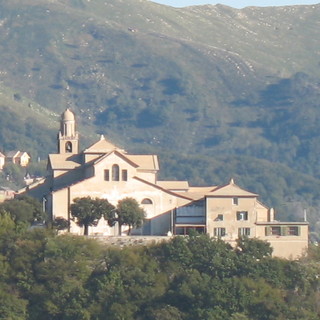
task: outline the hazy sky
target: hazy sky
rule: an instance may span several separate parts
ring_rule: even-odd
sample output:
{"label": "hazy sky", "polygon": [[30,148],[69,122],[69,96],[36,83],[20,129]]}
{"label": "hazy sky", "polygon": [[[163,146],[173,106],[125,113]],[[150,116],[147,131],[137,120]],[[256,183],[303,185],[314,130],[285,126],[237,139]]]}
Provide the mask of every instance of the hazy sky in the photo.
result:
{"label": "hazy sky", "polygon": [[216,4],[218,3],[227,5],[236,8],[242,8],[248,6],[279,6],[286,5],[309,4],[314,4],[319,3],[319,0],[222,0],[218,1],[210,0],[151,0],[151,1],[175,7],[181,7],[195,5],[212,4]]}

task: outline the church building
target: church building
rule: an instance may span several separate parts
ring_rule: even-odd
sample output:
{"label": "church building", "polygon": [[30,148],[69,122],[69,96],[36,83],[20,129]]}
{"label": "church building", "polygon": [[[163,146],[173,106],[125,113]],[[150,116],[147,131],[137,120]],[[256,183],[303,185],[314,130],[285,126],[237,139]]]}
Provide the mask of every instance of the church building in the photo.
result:
{"label": "church building", "polygon": [[[133,234],[140,235],[166,235],[170,233],[178,235],[186,235],[191,230],[196,230],[225,240],[234,245],[239,236],[256,237],[270,242],[273,248],[275,257],[296,258],[302,255],[308,247],[308,222],[280,222],[275,219],[273,209],[268,208],[259,201],[257,194],[247,191],[237,186],[233,180],[223,186],[190,187],[188,181],[160,181],[156,178],[159,171],[159,164],[157,155],[141,155],[129,154],[123,149],[113,144],[102,136],[99,141],[80,152],[79,147],[79,135],[76,130],[75,116],[71,110],[67,109],[61,116],[61,124],[57,139],[58,149],[56,154],[50,154],[48,158],[48,174],[44,179],[26,187],[22,192],[37,198],[42,201],[44,209],[53,220],[58,217],[62,217],[70,221],[70,232],[76,234],[83,234],[83,230],[71,219],[70,207],[75,198],[81,197],[104,198],[115,206],[122,198],[131,197],[137,200],[146,213],[146,219],[141,229],[134,230]],[[118,236],[118,228],[108,226],[107,222],[102,218],[96,227],[90,227],[89,232],[93,235]]]}

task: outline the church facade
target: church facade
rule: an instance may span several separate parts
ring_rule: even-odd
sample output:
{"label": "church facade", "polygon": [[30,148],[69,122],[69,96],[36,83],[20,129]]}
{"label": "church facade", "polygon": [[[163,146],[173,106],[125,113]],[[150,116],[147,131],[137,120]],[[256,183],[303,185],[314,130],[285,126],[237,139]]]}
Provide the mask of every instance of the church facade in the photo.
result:
{"label": "church facade", "polygon": [[[296,258],[302,255],[308,247],[308,222],[280,222],[275,220],[274,211],[259,202],[257,194],[245,190],[236,185],[233,180],[223,186],[191,187],[187,181],[159,181],[157,177],[159,170],[159,164],[157,155],[139,155],[129,154],[123,149],[113,144],[102,136],[98,141],[83,151],[79,152],[79,136],[76,130],[75,116],[71,110],[67,109],[61,116],[61,124],[57,139],[58,149],[57,154],[50,154],[48,158],[48,174],[44,179],[26,187],[22,192],[37,198],[42,201],[44,209],[52,219],[62,217],[70,221],[70,232],[76,234],[83,234],[83,230],[73,221],[70,212],[70,207],[76,197],[89,197],[106,199],[115,206],[120,199],[131,197],[137,200],[146,213],[146,219],[142,229],[134,230],[134,234],[143,235],[165,235],[169,234],[186,235],[191,229],[206,233],[213,237],[219,237],[234,245],[239,236],[256,237],[270,242],[273,248],[275,257]],[[96,235],[113,236],[119,235],[117,226],[111,227],[102,218],[96,227],[89,227],[90,234]]]}

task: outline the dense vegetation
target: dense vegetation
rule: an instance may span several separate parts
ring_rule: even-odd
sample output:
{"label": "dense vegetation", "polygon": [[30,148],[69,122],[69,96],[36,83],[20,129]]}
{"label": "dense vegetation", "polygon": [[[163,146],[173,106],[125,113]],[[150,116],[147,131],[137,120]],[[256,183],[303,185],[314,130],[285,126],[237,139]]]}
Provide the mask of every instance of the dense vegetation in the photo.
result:
{"label": "dense vegetation", "polygon": [[[35,161],[55,152],[59,115],[68,105],[76,112],[82,147],[86,147],[101,132],[115,143],[123,146],[131,152],[148,152],[160,155],[162,179],[187,179],[194,185],[215,185],[225,183],[232,177],[243,187],[260,194],[263,202],[279,211],[280,219],[301,219],[305,208],[314,232],[318,234],[320,227],[318,223],[320,174],[319,165],[320,144],[318,123],[320,118],[319,99],[320,90],[318,21],[320,5],[283,7],[234,9],[224,6],[204,6],[176,9],[141,0],[111,1],[58,0],[49,2],[45,0],[0,1],[0,48],[1,52],[0,89],[0,148],[2,152],[18,149],[29,151]],[[5,172],[0,178],[2,185],[9,183]],[[16,169],[8,168],[12,175],[17,174]]]}
{"label": "dense vegetation", "polygon": [[0,186],[6,186],[14,190],[17,190],[25,185],[27,178],[31,179],[38,178],[42,177],[46,175],[46,169],[47,161],[43,160],[38,162],[32,162],[26,167],[21,167],[20,165],[7,162],[4,167],[0,172]]}
{"label": "dense vegetation", "polygon": [[240,320],[315,320],[320,318],[320,311],[318,303],[319,293],[319,272],[320,252],[318,247],[311,248],[309,256],[297,261],[282,260],[270,257],[271,249],[267,243],[257,240],[240,239],[235,250],[222,241],[211,239],[207,236],[194,234],[189,237],[177,237],[167,242],[146,246],[141,246],[122,248],[107,246],[87,238],[67,235],[57,236],[54,230],[39,229],[27,230],[18,222],[14,222],[9,213],[1,212],[0,219],[0,319],[31,320],[43,319],[54,320],[97,320],[101,319],[122,320],[191,320],[195,319],[212,320],[223,320],[227,319]]}

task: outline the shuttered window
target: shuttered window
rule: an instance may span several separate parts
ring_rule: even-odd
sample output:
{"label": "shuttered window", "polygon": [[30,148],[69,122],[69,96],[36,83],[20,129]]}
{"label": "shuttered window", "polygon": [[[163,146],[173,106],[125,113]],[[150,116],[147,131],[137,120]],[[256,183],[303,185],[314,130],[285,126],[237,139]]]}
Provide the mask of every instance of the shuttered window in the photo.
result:
{"label": "shuttered window", "polygon": [[265,235],[268,236],[300,236],[300,226],[267,226],[265,229]]}
{"label": "shuttered window", "polygon": [[226,234],[226,228],[214,228],[214,236],[217,237],[224,237]]}
{"label": "shuttered window", "polygon": [[250,228],[246,227],[244,228],[238,228],[238,235],[239,237],[244,236],[250,236]]}

